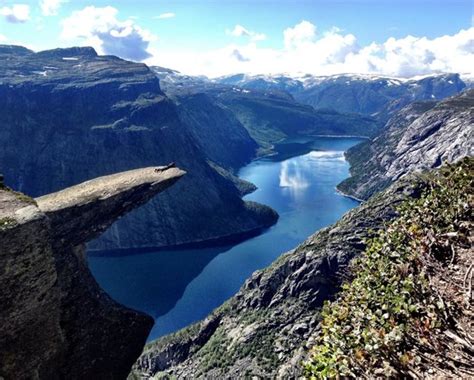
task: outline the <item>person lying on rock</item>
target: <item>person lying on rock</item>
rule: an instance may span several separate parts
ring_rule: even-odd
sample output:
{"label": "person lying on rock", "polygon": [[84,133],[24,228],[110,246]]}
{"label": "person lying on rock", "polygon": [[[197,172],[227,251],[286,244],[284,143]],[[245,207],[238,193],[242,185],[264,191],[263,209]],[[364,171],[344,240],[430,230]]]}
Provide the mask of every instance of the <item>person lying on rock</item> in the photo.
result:
{"label": "person lying on rock", "polygon": [[171,163],[165,166],[156,168],[153,170],[157,173],[159,173],[171,168],[176,167],[176,166],[175,162],[171,162]]}

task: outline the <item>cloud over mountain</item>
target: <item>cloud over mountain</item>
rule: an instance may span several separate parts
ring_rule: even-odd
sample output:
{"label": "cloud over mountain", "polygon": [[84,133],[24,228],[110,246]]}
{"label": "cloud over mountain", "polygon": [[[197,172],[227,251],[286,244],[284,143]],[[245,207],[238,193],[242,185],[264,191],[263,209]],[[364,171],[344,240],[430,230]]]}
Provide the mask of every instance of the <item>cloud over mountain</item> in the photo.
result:
{"label": "cloud over mountain", "polygon": [[441,72],[474,73],[474,27],[460,31],[455,34],[433,38],[409,36],[397,39],[392,37],[381,43],[373,43],[361,46],[356,36],[336,28],[323,32],[318,32],[316,25],[308,21],[304,21],[283,30],[282,48],[259,47],[251,37],[257,35],[240,25],[236,25],[233,30],[227,30],[226,34],[236,37],[247,37],[251,39],[241,44],[233,43],[219,49],[204,51],[189,51],[178,55],[162,53],[153,58],[148,62],[174,68],[189,74],[202,74],[213,76],[242,72],[254,74],[265,73],[309,73],[319,75],[326,75],[342,73],[357,73],[378,74],[405,77]]}
{"label": "cloud over mountain", "polygon": [[112,6],[101,7],[88,6],[81,10],[73,12],[70,16],[62,21],[62,38],[69,41],[79,41],[81,44],[93,46],[99,53],[119,56],[123,58],[137,61],[141,61],[152,56],[148,50],[150,42],[157,38],[153,34],[137,25],[134,20],[128,19],[123,21],[117,20],[118,10]]}
{"label": "cloud over mountain", "polygon": [[226,34],[227,34],[234,37],[247,37],[252,41],[261,41],[266,39],[266,35],[262,33],[258,33],[247,29],[241,25],[237,24],[232,30],[226,30]]}

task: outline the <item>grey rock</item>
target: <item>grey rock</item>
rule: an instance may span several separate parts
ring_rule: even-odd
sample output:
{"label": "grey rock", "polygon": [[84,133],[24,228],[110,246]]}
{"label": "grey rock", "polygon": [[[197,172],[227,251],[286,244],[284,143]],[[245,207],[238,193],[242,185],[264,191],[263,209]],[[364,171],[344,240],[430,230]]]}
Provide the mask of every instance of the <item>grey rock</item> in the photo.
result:
{"label": "grey rock", "polygon": [[145,168],[95,179],[44,197],[34,200],[4,187],[0,190],[0,305],[0,377],[7,379],[82,379],[86,378],[109,379],[125,379],[133,363],[141,352],[154,320],[146,315],[124,307],[113,300],[101,290],[88,269],[85,251],[85,243],[99,234],[117,219],[132,209],[141,205],[176,182],[185,173],[179,169],[171,168],[157,173],[154,168]]}
{"label": "grey rock", "polygon": [[[254,273],[245,283],[237,294],[215,311],[205,320],[176,333],[149,343],[135,365],[132,375],[145,378],[166,375],[181,378],[236,378],[246,376],[256,376],[262,378],[293,378],[301,376],[301,362],[309,352],[311,337],[318,331],[319,321],[318,313],[324,301],[335,296],[344,277],[347,266],[352,258],[364,250],[366,240],[374,230],[382,227],[386,221],[396,216],[395,207],[408,196],[415,197],[420,195],[420,185],[405,179],[397,182],[383,193],[374,197],[366,203],[348,213],[337,223],[316,233],[295,249],[283,255],[268,268]],[[209,328],[209,320],[215,323]]]}
{"label": "grey rock", "polygon": [[[255,233],[275,223],[278,217],[273,210],[265,206],[244,202],[241,198],[242,192],[236,181],[231,180],[227,172],[253,158],[256,144],[230,113],[202,99],[191,99],[181,108],[161,91],[159,79],[146,65],[127,61],[111,56],[98,56],[92,48],[57,49],[36,53],[21,47],[0,45],[0,171],[4,174],[10,187],[36,197],[56,191],[96,177],[137,168],[161,165],[174,161],[189,174],[160,197],[152,200],[144,207],[130,213],[116,223],[99,239],[89,243],[89,248],[97,250],[163,247]],[[217,172],[216,165],[223,169]]]}
{"label": "grey rock", "polygon": [[461,94],[440,102],[414,103],[404,108],[392,117],[381,134],[373,140],[349,149],[346,156],[351,166],[351,177],[339,184],[338,189],[347,194],[360,199],[367,199],[373,194],[385,188],[394,181],[410,173],[438,167],[446,163],[452,163],[466,156],[474,155],[474,90],[467,90]]}

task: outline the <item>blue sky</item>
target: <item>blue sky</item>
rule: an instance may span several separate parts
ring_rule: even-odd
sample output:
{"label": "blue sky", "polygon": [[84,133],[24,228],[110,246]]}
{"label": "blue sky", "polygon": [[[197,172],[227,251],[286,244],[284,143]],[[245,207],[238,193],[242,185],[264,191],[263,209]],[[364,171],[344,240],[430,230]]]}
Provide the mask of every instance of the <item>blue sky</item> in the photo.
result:
{"label": "blue sky", "polygon": [[[93,0],[89,1],[63,0],[15,1],[0,0],[0,43],[21,44],[36,50],[75,45],[91,44],[102,53],[121,55],[125,58],[137,60],[146,59],[147,63],[171,66],[195,74],[222,74],[219,65],[227,66],[229,70],[264,71],[265,65],[270,65],[267,71],[307,71],[310,67],[294,65],[290,62],[299,59],[312,60],[320,73],[329,73],[354,67],[362,71],[380,71],[385,64],[377,59],[401,49],[415,57],[419,54],[413,51],[413,44],[418,44],[418,49],[430,50],[420,60],[431,60],[447,43],[427,48],[421,39],[435,40],[442,36],[457,36],[460,31],[468,31],[467,35],[456,37],[465,54],[472,55],[473,50],[472,29],[473,2],[469,0],[259,0],[179,0],[121,1]],[[400,75],[423,74],[427,72],[453,68],[468,70],[467,64],[458,68],[460,62],[447,64],[445,57],[426,68],[410,68],[405,56],[398,66],[388,70],[386,74]],[[293,32],[294,38],[290,44],[284,36],[285,31],[303,23],[308,23]],[[386,43],[390,38],[400,41],[400,46],[391,46],[388,52]],[[367,52],[362,50],[375,42],[380,48]],[[220,60],[219,53],[223,61],[210,68],[210,61]],[[407,36],[415,36],[419,41],[405,41]],[[360,53],[372,56],[363,62]],[[286,62],[272,66],[272,60]],[[304,56],[303,49],[313,54]],[[327,33],[333,34],[325,41]],[[339,50],[331,49],[337,45]]]}

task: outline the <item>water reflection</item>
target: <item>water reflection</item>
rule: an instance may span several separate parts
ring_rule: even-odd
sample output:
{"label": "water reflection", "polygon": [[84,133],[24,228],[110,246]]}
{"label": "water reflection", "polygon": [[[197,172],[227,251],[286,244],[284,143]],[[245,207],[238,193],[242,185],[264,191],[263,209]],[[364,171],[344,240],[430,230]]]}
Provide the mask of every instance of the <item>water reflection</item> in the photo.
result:
{"label": "water reflection", "polygon": [[305,175],[305,171],[300,167],[300,163],[296,161],[282,161],[279,177],[280,183],[280,187],[288,187],[292,189],[303,189],[309,186],[309,182]]}

